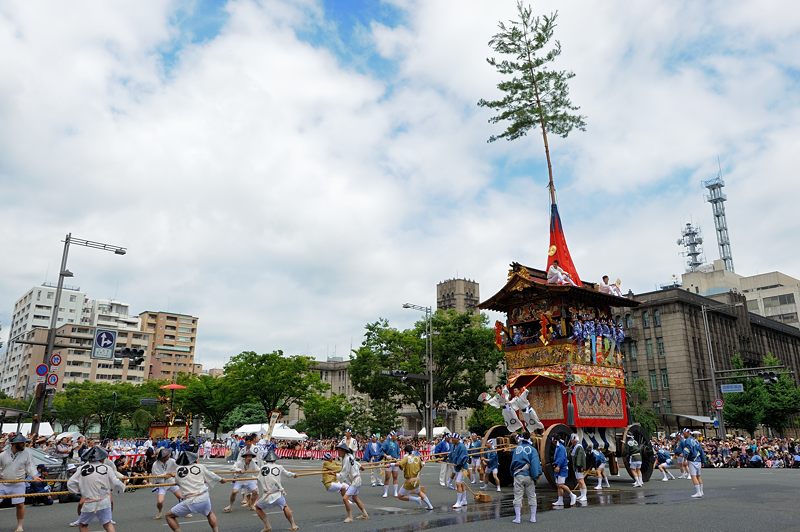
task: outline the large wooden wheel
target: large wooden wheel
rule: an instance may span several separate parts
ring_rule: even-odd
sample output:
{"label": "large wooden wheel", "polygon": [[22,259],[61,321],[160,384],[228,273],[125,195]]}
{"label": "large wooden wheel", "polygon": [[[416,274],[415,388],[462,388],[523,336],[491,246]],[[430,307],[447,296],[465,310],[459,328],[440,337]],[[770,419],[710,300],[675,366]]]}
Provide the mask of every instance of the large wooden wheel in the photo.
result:
{"label": "large wooden wheel", "polygon": [[[507,487],[513,485],[513,479],[510,471],[510,467],[513,451],[498,451],[498,476],[502,487]],[[488,448],[488,440],[493,438],[498,439],[498,447],[501,447],[505,439],[508,443],[515,441],[514,434],[510,433],[505,425],[497,425],[490,428],[485,434],[482,440],[482,444],[484,448]],[[487,480],[494,485],[494,479],[492,475],[487,475]]]}
{"label": "large wooden wheel", "polygon": [[[564,442],[565,448],[573,431],[567,425],[561,424],[554,424],[549,427],[539,441],[539,450],[543,471],[545,476],[552,487],[556,486],[556,476],[553,470],[553,463],[555,448],[552,440],[555,435]],[[576,483],[574,468],[570,464],[567,480],[567,484],[571,486]]]}
{"label": "large wooden wheel", "polygon": [[643,481],[648,482],[653,472],[655,459],[654,453],[649,436],[637,422],[628,426],[624,431],[620,448],[624,466],[629,475],[633,480],[633,476],[628,455],[627,442],[629,438],[634,439],[641,448],[642,461],[641,472]]}

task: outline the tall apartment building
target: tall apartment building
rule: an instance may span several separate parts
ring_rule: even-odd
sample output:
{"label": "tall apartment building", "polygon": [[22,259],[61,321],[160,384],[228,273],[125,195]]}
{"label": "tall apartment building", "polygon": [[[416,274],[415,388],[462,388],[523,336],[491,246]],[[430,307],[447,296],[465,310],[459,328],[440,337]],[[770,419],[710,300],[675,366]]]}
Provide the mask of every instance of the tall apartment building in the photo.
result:
{"label": "tall apartment building", "polygon": [[[25,334],[38,328],[48,328],[52,317],[56,286],[44,283],[29,290],[15,302],[9,332],[9,339],[6,352],[0,363],[0,391],[12,397],[25,396],[27,380],[21,377],[29,364],[30,353],[27,346],[13,341],[17,338],[22,338]],[[64,286],[60,304],[57,314],[57,326],[68,324],[82,324],[84,319],[84,306],[87,296],[77,287],[68,287]]]}
{"label": "tall apartment building", "polygon": [[747,307],[751,312],[800,328],[800,319],[798,319],[798,304],[800,304],[800,280],[779,272],[772,272],[748,276],[743,276],[725,269],[725,263],[721,260],[715,260],[712,265],[706,265],[698,271],[683,273],[682,284],[685,289],[699,295],[711,296],[732,290],[742,293],[747,300]]}
{"label": "tall apartment building", "polygon": [[671,287],[665,289],[633,296],[640,304],[638,308],[628,309],[616,317],[625,324],[627,337],[623,350],[625,357],[624,365],[627,379],[644,378],[648,384],[650,402],[655,411],[675,427],[674,415],[708,417],[712,412],[711,402],[719,395],[712,390],[709,378],[711,373],[705,328],[702,317],[702,306],[708,305],[707,315],[715,366],[718,371],[732,369],[731,359],[736,354],[741,355],[746,365],[752,367],[760,365],[765,355],[772,352],[787,369],[793,370],[796,380],[800,374],[800,329],[748,312],[749,303],[742,294],[734,292],[718,293],[711,299],[681,288]]}
{"label": "tall apartment building", "polygon": [[436,288],[437,296],[437,309],[454,309],[460,312],[477,312],[477,306],[480,300],[479,291],[479,283],[466,279],[450,279],[438,283]]}
{"label": "tall apartment building", "polygon": [[189,315],[157,311],[146,311],[139,314],[140,327],[141,331],[149,334],[149,347],[150,359],[146,379],[174,379],[179,373],[195,374],[202,371],[202,366],[194,362],[197,332],[198,318]]}

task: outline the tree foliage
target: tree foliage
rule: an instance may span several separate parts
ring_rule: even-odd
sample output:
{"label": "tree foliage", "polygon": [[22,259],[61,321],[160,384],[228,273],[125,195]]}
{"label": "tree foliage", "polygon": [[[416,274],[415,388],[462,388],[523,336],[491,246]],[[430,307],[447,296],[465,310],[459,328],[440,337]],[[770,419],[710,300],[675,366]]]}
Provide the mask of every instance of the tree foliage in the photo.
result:
{"label": "tree foliage", "polygon": [[318,438],[335,437],[341,435],[348,424],[350,414],[353,407],[344,395],[335,394],[328,398],[320,394],[314,394],[306,399],[303,408],[306,421],[304,429],[310,436]]}
{"label": "tree foliage", "polygon": [[[476,407],[478,394],[486,390],[485,374],[496,369],[503,356],[494,346],[493,331],[487,327],[485,316],[451,311],[436,311],[432,318],[433,337],[432,350],[434,365],[434,407],[456,409]],[[411,379],[403,380],[382,375],[381,370],[402,370],[414,374],[426,374],[425,332],[426,324],[424,320],[418,321],[413,328],[401,331],[391,327],[386,319],[381,319],[367,325],[363,344],[351,355],[350,376],[356,390],[367,394],[375,401],[396,405],[401,404],[413,405],[422,417],[426,403],[425,390],[427,381]]]}
{"label": "tree foliage", "polygon": [[479,408],[475,409],[467,420],[467,426],[469,431],[480,435],[484,434],[487,430],[496,425],[504,425],[505,423],[500,409],[487,405],[483,405]]}
{"label": "tree foliage", "polygon": [[499,100],[480,100],[477,105],[488,108],[499,113],[490,119],[490,123],[509,122],[504,133],[490,136],[489,142],[504,138],[510,141],[526,135],[531,128],[538,127],[542,134],[552,188],[552,168],[549,151],[548,131],[565,138],[574,129],[585,130],[585,117],[575,113],[580,109],[570,101],[568,81],[575,76],[573,72],[553,69],[552,64],[561,53],[561,43],[553,38],[558,13],[542,16],[533,16],[531,8],[519,0],[517,4],[518,19],[498,24],[499,31],[489,40],[489,45],[502,59],[492,57],[486,59],[504,79],[497,86],[505,95]]}
{"label": "tree foliage", "polygon": [[626,387],[626,391],[630,408],[630,423],[639,423],[646,432],[651,434],[656,431],[659,423],[658,415],[651,407],[647,406],[648,394],[647,382],[643,378],[639,377],[629,382]]}
{"label": "tree foliage", "polygon": [[220,428],[225,432],[234,430],[239,427],[246,424],[265,423],[269,423],[269,417],[265,412],[263,407],[260,403],[254,402],[241,403],[232,410],[223,420]]}
{"label": "tree foliage", "polygon": [[224,376],[217,378],[205,375],[200,375],[188,381],[187,388],[184,392],[184,408],[194,415],[202,417],[205,426],[213,432],[215,440],[220,426],[227,415],[231,413],[238,404],[236,395],[228,377]]}
{"label": "tree foliage", "polygon": [[281,350],[270,353],[258,354],[252,351],[246,351],[234,356],[224,367],[225,375],[240,400],[256,401],[261,405],[268,418],[271,411],[276,410],[286,413],[292,404],[302,405],[305,400],[313,394],[325,391],[327,385],[321,381],[319,374],[313,370],[314,359],[306,356],[284,356]]}

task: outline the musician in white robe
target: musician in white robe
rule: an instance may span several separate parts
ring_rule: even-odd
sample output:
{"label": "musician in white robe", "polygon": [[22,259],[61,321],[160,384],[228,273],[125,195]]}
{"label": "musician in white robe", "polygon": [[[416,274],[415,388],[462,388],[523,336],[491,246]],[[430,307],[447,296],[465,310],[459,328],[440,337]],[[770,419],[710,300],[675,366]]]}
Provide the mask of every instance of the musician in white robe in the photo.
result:
{"label": "musician in white robe", "polygon": [[558,261],[554,260],[547,273],[547,281],[549,284],[577,286],[575,282],[571,279],[571,276],[567,272],[560,268]]}

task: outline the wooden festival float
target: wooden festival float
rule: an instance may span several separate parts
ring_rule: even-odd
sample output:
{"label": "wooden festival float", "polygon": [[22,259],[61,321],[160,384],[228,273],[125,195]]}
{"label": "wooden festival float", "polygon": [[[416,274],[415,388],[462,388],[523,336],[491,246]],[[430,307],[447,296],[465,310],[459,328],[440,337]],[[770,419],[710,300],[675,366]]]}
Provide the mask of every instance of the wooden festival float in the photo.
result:
{"label": "wooden festival float", "polygon": [[[653,468],[653,453],[648,436],[638,424],[630,424],[623,368],[623,354],[615,341],[619,335],[620,315],[614,316],[611,310],[637,306],[637,302],[619,295],[619,282],[602,292],[597,285],[580,281],[567,249],[557,208],[553,202],[551,213],[551,243],[548,254],[548,270],[555,260],[577,285],[548,283],[548,272],[525,266],[515,262],[511,264],[506,284],[499,292],[480,304],[478,308],[506,313],[506,323],[496,322],[496,343],[505,355],[508,373],[507,390],[528,388],[527,398],[545,428],[532,435],[540,455],[545,476],[551,485],[555,486],[552,464],[555,447],[551,437],[556,435],[567,444],[571,433],[577,433],[585,446],[589,443],[607,455],[610,474],[617,474],[619,457],[630,475],[625,443],[630,436],[641,445],[643,455],[642,478],[649,481]],[[497,425],[485,433],[484,446],[489,438],[497,438],[499,447],[515,442],[507,425]],[[499,451],[501,485],[509,485],[512,481],[509,470],[512,451]],[[574,469],[570,464],[568,485],[575,485]]]}

